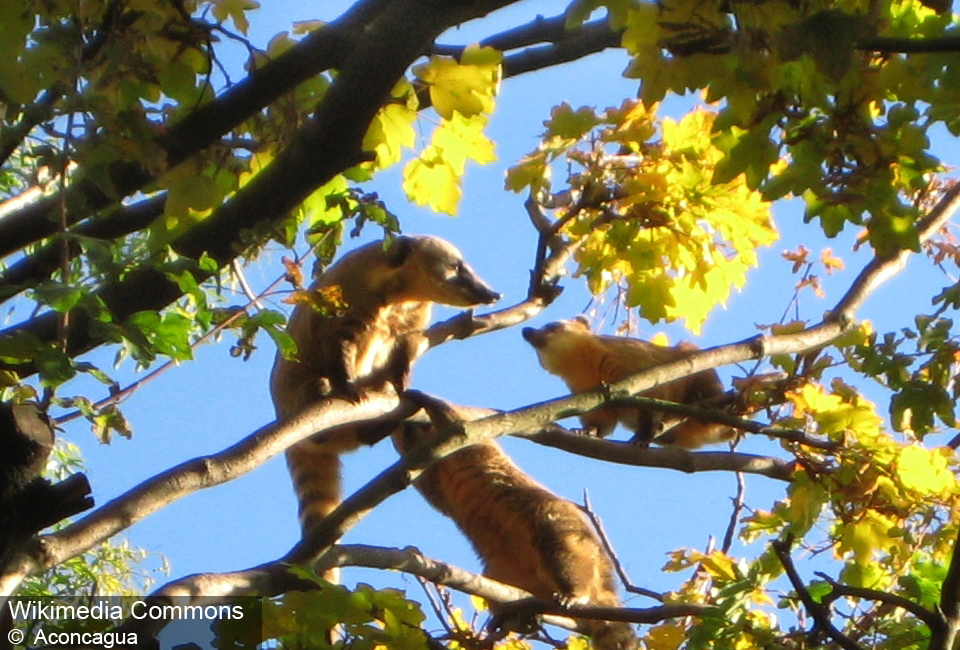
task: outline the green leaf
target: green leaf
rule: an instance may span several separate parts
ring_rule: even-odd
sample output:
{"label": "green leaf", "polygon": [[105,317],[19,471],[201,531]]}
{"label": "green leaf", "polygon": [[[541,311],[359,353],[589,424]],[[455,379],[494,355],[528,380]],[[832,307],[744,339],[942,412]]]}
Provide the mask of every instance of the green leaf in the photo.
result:
{"label": "green leaf", "polygon": [[853,15],[838,9],[828,9],[816,13],[799,23],[786,26],[778,36],[777,43],[780,56],[785,60],[794,60],[805,54],[811,56],[820,72],[836,82],[840,81],[853,64],[856,44],[875,32],[873,19],[864,15]]}

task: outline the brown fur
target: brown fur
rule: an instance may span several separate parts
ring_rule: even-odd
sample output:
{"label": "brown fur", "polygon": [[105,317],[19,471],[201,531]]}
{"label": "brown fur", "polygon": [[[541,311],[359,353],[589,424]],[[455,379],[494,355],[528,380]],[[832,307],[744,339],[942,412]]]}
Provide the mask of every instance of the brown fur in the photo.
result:
{"label": "brown fur", "polygon": [[[668,347],[633,338],[597,335],[592,333],[584,317],[553,322],[539,329],[524,327],[523,336],[536,350],[541,364],[547,371],[560,377],[572,392],[584,392],[618,381],[653,365],[682,358],[698,348],[688,343]],[[692,449],[703,445],[721,442],[732,437],[733,432],[728,426],[687,418],[662,434],[665,414],[634,407],[601,406],[580,416],[583,425],[594,430],[602,437],[608,436],[619,422],[635,433],[634,441],[643,444],[653,441]],[[724,395],[724,388],[715,370],[710,369],[643,391],[642,396],[685,404],[720,398]]]}
{"label": "brown fur", "polygon": [[[619,606],[613,566],[593,527],[575,504],[555,495],[527,475],[491,440],[460,450],[434,463],[417,480],[416,487],[431,505],[452,519],[470,541],[484,564],[484,575],[500,582],[518,587],[542,598],[556,599],[565,604],[588,604],[598,606]],[[599,650],[631,650],[637,647],[637,641],[629,623],[592,620],[580,620],[580,630],[590,636]],[[436,428],[428,423],[408,421],[393,435],[394,444],[402,453],[434,434]]]}
{"label": "brown fur", "polygon": [[[425,349],[421,332],[429,323],[432,303],[464,307],[495,302],[500,296],[478,277],[455,247],[440,238],[424,236],[401,236],[385,250],[383,241],[372,242],[347,254],[323,273],[310,288],[317,289],[338,286],[346,306],[339,314],[322,314],[308,305],[297,305],[286,328],[298,346],[298,360],[285,360],[278,354],[273,368],[270,387],[278,419],[285,419],[325,396],[336,395],[358,399],[369,390],[404,390],[412,363]],[[335,437],[324,440],[308,439],[288,449],[286,456],[300,504],[300,520],[305,533],[333,510],[340,501],[340,471],[339,454],[354,450],[361,444],[356,429],[346,428]]]}

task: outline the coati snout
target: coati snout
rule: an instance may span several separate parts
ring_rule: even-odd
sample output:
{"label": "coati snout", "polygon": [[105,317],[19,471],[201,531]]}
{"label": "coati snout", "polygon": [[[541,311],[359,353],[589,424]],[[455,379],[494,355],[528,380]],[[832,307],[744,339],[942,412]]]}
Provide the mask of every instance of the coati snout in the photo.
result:
{"label": "coati snout", "polygon": [[393,267],[406,270],[404,280],[407,284],[401,293],[451,306],[472,306],[482,304],[493,304],[502,296],[482,280],[453,245],[437,237],[425,236],[400,236],[391,243],[387,254]]}

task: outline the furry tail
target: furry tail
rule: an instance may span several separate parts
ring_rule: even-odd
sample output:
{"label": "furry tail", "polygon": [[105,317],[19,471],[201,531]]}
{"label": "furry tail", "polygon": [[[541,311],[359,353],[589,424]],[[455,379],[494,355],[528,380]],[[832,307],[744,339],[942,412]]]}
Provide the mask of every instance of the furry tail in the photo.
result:
{"label": "furry tail", "polygon": [[597,650],[635,650],[639,644],[631,624],[624,622],[602,621],[584,621],[582,625],[585,631],[591,638],[593,647]]}
{"label": "furry tail", "polygon": [[655,438],[654,442],[661,445],[672,445],[687,449],[695,449],[705,445],[716,444],[732,439],[736,433],[734,429],[724,424],[702,422],[694,418],[689,418]]}
{"label": "furry tail", "polygon": [[[286,453],[287,462],[299,504],[299,517],[304,537],[340,504],[341,499],[340,478],[340,462],[338,453],[326,445],[318,444],[308,439],[289,448]],[[333,582],[337,582],[339,572],[335,568],[324,573],[322,577]]]}

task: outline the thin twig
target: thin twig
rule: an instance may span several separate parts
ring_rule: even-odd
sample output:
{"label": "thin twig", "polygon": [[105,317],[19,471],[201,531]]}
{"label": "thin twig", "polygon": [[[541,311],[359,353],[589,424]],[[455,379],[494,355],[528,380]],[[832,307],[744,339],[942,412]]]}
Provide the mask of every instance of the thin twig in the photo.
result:
{"label": "thin twig", "polygon": [[583,495],[584,502],[582,508],[596,531],[604,549],[611,560],[624,588],[628,592],[652,598],[662,603],[665,599],[664,594],[635,585],[626,572],[611,544],[600,519],[593,509],[587,492],[585,489]]}
{"label": "thin twig", "polygon": [[441,605],[436,600],[433,590],[440,588],[434,583],[421,576],[417,575],[416,579],[429,603],[434,612],[434,614],[446,631],[447,634],[453,634],[454,630],[448,623],[448,616],[449,612],[445,612],[441,609]]}
{"label": "thin twig", "polygon": [[780,540],[774,540],[771,545],[785,571],[790,582],[807,611],[813,618],[817,627],[837,643],[843,650],[864,650],[864,648],[856,643],[837,628],[830,619],[830,612],[820,604],[815,601],[800,577],[790,555],[791,540],[786,541]]}
{"label": "thin twig", "polygon": [[[241,265],[238,258],[234,258],[231,262],[231,270],[241,289],[248,300],[248,306],[254,306],[258,309],[263,310],[264,306],[260,301],[264,293],[257,295],[252,289],[247,281]],[[276,282],[270,286],[272,287],[276,286]]]}
{"label": "thin twig", "polygon": [[910,613],[931,627],[941,624],[942,620],[939,615],[904,597],[883,591],[843,584],[838,582],[828,575],[819,571],[814,574],[829,583],[837,596],[850,597],[875,601],[900,608]]}
{"label": "thin twig", "polygon": [[730,518],[721,547],[721,551],[725,554],[729,554],[732,544],[739,518],[745,506],[745,485],[744,474],[741,472],[736,472],[737,491],[733,500],[733,507]]}

